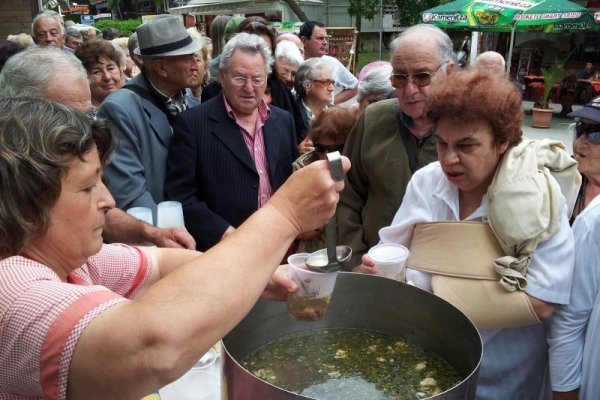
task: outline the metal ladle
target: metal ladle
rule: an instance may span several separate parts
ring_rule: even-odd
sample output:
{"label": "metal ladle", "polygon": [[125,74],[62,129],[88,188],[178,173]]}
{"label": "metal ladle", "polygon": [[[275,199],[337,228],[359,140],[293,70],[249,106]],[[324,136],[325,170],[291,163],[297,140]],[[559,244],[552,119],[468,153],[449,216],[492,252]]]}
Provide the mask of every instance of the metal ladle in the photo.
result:
{"label": "metal ladle", "polygon": [[[314,252],[308,255],[305,260],[306,266],[311,270],[317,272],[334,272],[340,270],[344,262],[348,261],[351,257],[352,251],[350,247],[343,245],[337,246],[337,229],[335,216],[328,221],[326,228],[326,249],[322,249]],[[340,153],[338,151],[329,153],[327,155],[332,177],[336,181],[342,181],[344,176]]]}

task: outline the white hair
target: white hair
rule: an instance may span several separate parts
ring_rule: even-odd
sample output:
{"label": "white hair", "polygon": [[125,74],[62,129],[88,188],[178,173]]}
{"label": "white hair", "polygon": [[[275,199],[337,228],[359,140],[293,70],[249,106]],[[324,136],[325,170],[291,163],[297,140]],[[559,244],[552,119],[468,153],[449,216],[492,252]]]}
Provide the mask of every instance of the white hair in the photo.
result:
{"label": "white hair", "polygon": [[255,54],[260,54],[264,61],[267,75],[271,75],[273,59],[271,53],[271,49],[263,38],[258,35],[244,32],[241,32],[232,37],[225,45],[221,54],[220,59],[219,69],[227,72],[231,64],[231,60],[236,49],[246,53]]}
{"label": "white hair", "polygon": [[61,79],[56,73],[69,73],[71,77],[74,72],[79,73],[84,80],[88,82],[87,72],[79,60],[74,56],[69,54],[62,50],[51,47],[33,47],[11,56],[0,73],[0,97],[23,97],[46,98],[45,90],[54,79]]}
{"label": "white hair", "polygon": [[297,45],[290,41],[286,40],[283,40],[276,44],[275,56],[276,60],[282,59],[295,65],[299,66],[305,61]]}
{"label": "white hair", "polygon": [[360,102],[365,96],[374,95],[376,101],[387,99],[395,90],[391,84],[390,77],[393,69],[391,65],[382,65],[382,66],[375,68],[367,73],[363,80],[358,83],[358,92],[357,101]]}

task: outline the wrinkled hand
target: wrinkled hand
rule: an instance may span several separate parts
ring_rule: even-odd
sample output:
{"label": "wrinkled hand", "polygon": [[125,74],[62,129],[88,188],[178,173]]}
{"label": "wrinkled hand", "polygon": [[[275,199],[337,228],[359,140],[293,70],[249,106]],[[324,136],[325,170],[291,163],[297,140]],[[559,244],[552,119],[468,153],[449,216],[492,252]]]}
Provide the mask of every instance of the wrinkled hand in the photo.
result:
{"label": "wrinkled hand", "polygon": [[[334,214],[339,198],[339,192],[343,190],[344,181],[334,182],[327,161],[316,161],[292,174],[284,184],[274,195],[269,202],[297,229],[298,234],[315,230],[325,225]],[[350,168],[350,162],[347,157],[341,156],[344,173]]]}
{"label": "wrinkled hand", "polygon": [[313,150],[314,150],[314,144],[312,140],[311,140],[309,136],[307,136],[298,146],[298,150],[300,154],[304,154]]}
{"label": "wrinkled hand", "polygon": [[274,300],[285,301],[287,298],[287,294],[291,292],[295,292],[298,288],[295,282],[289,278],[289,265],[280,265],[276,270],[272,276],[262,294],[262,297],[267,299]]}
{"label": "wrinkled hand", "polygon": [[362,263],[352,269],[352,272],[370,274],[376,274],[378,271],[374,263],[366,253],[362,258]]}
{"label": "wrinkled hand", "polygon": [[158,247],[177,248],[184,248],[192,250],[196,250],[196,242],[183,225],[178,227],[166,228],[155,228],[151,235],[151,242]]}

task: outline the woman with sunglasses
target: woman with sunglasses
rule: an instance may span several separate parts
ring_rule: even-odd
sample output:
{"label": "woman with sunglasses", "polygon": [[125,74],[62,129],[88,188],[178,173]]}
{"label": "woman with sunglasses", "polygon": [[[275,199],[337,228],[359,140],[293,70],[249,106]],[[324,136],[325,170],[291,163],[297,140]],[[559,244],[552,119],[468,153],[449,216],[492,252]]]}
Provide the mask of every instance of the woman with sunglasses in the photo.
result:
{"label": "woman with sunglasses", "polygon": [[[293,166],[294,172],[316,161],[327,159],[327,153],[337,151],[342,152],[347,137],[354,124],[358,118],[359,113],[357,108],[351,108],[334,107],[323,110],[320,114],[313,122],[309,133],[309,137],[313,144],[314,148],[313,150],[303,154],[294,161]],[[313,252],[325,248],[326,240],[325,228],[324,226],[316,230],[304,233],[298,237],[299,240],[297,252]]]}
{"label": "woman with sunglasses", "polygon": [[549,337],[550,369],[552,388],[556,400],[596,399],[600,391],[600,382],[597,378],[600,373],[600,308],[600,224],[600,158],[600,97],[580,109],[569,114],[570,117],[578,117],[578,121],[572,126],[574,133],[573,151],[583,180],[576,203],[574,213],[573,232],[575,240],[575,267],[569,305],[558,308],[553,318]]}
{"label": "woman with sunglasses", "polygon": [[306,135],[310,128],[311,121],[318,117],[324,109],[333,107],[333,97],[335,80],[333,80],[332,71],[328,64],[320,58],[310,58],[303,63],[299,68],[296,74],[295,90],[296,90],[298,106],[304,123],[302,130],[298,134],[299,138],[304,138],[298,147],[301,154],[314,150],[314,145],[311,138]]}
{"label": "woman with sunglasses", "polygon": [[571,220],[572,224],[577,215],[583,211],[586,207],[600,192],[600,97],[576,111],[567,115],[570,117],[575,117],[579,120],[570,127],[574,137],[573,148],[574,157],[578,162],[578,168],[583,177],[583,181],[577,199]]}

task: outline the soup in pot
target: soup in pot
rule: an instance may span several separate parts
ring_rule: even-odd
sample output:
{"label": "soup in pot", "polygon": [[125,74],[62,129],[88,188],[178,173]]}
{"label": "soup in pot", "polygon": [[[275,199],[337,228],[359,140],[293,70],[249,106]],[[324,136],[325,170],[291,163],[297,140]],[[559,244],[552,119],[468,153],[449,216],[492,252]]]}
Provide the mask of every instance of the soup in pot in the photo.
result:
{"label": "soup in pot", "polygon": [[325,329],[306,331],[283,337],[262,347],[242,362],[242,366],[259,378],[286,390],[308,397],[323,400],[335,400],[368,399],[372,400],[423,399],[443,392],[458,384],[462,379],[455,369],[439,356],[413,343],[393,335],[366,330],[350,329]]}

